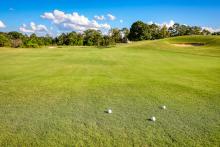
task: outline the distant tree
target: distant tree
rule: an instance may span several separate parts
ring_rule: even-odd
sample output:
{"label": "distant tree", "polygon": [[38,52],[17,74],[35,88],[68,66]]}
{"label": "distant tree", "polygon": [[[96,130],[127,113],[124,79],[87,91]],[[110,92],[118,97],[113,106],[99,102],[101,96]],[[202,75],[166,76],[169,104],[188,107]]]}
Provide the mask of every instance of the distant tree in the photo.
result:
{"label": "distant tree", "polygon": [[150,24],[152,25],[149,25],[151,36],[152,41],[153,40],[158,39],[160,39],[160,27],[159,26],[155,24]]}
{"label": "distant tree", "polygon": [[102,46],[106,46],[115,45],[115,40],[113,40],[113,38],[107,35],[104,35],[100,44]]}
{"label": "distant tree", "polygon": [[73,45],[71,46],[77,45],[78,40],[77,39],[77,33],[75,32],[70,32],[72,33],[67,33],[66,36],[65,45]]}
{"label": "distant tree", "polygon": [[44,45],[48,46],[46,45],[52,45],[53,43],[53,38],[49,35],[47,34],[46,36],[42,38],[44,43]]}
{"label": "distant tree", "polygon": [[211,34],[213,35],[220,35],[220,32],[215,32],[213,33]]}
{"label": "distant tree", "polygon": [[37,37],[37,35],[35,34],[31,34],[30,37],[29,36],[26,40],[25,38],[24,46],[30,48],[38,48],[40,46],[44,45],[44,43],[43,38]]}
{"label": "distant tree", "polygon": [[83,46],[84,38],[83,39],[83,34],[77,34],[77,45],[79,46]]}
{"label": "distant tree", "polygon": [[180,34],[179,29],[180,31],[180,24],[178,23],[176,23],[168,29],[169,32],[171,37],[179,36]]}
{"label": "distant tree", "polygon": [[179,25],[178,30],[178,36],[189,35],[191,34],[190,29],[190,27],[186,25]]}
{"label": "distant tree", "polygon": [[122,39],[121,31],[119,29],[115,28],[114,28],[110,30],[109,33],[110,37],[113,37],[111,38],[115,41],[113,42],[120,43],[121,43]]}
{"label": "distant tree", "polygon": [[202,34],[201,31],[202,33],[202,28],[197,26],[193,26],[192,28],[191,26],[191,35],[201,35]]}
{"label": "distant tree", "polygon": [[170,36],[170,35],[166,26],[165,24],[160,30],[160,34],[159,32],[160,36],[159,34],[160,38],[166,38]]}
{"label": "distant tree", "polygon": [[65,33],[63,33],[57,37],[57,45],[66,45],[66,43],[67,37]]}
{"label": "distant tree", "polygon": [[84,31],[84,43],[82,44],[89,46],[99,46],[102,40],[102,35],[101,31],[97,30],[99,31],[96,30],[91,29]]}
{"label": "distant tree", "polygon": [[21,33],[13,31],[14,32],[9,32],[8,34],[9,38],[13,40],[14,39],[23,39],[24,35]]}
{"label": "distant tree", "polygon": [[205,29],[203,29],[201,33],[203,34],[201,35],[211,35],[211,32]]}
{"label": "distant tree", "polygon": [[22,47],[23,45],[23,39],[26,37],[21,33],[17,32],[13,31],[15,32],[10,32],[9,31],[8,36],[11,41],[11,46],[15,48]]}
{"label": "distant tree", "polygon": [[120,30],[121,38],[121,42],[124,43],[128,43],[128,40],[129,42],[128,36],[130,32],[128,28],[123,28]]}
{"label": "distant tree", "polygon": [[4,33],[0,34],[0,47],[9,46],[11,45],[9,38],[4,34],[2,34]]}
{"label": "distant tree", "polygon": [[138,22],[133,23],[130,29],[129,38],[129,40],[135,41],[139,41],[148,39],[149,37],[149,29],[144,22],[140,21],[136,21]]}

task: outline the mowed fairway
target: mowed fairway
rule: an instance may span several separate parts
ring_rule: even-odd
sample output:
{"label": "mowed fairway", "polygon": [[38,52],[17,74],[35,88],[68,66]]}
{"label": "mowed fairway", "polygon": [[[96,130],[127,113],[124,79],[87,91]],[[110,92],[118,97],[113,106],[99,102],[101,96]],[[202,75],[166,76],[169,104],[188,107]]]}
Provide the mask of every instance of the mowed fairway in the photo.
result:
{"label": "mowed fairway", "polygon": [[[183,37],[154,41],[146,41],[122,45],[110,48],[80,47],[74,47],[27,49],[0,48],[0,146],[107,146],[220,146],[220,37],[205,37],[197,36],[195,37]],[[205,43],[205,46],[178,46],[177,43]],[[147,119],[153,116],[157,118],[156,122],[152,122]],[[112,114],[104,113],[109,107],[113,110]],[[167,110],[160,109],[160,105],[167,105]]]}

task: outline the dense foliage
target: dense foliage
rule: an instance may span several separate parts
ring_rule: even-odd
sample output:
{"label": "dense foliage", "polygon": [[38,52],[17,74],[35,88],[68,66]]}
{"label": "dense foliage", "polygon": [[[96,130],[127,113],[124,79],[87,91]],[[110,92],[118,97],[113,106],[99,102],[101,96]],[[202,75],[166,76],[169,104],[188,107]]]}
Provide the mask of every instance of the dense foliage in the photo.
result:
{"label": "dense foliage", "polygon": [[[129,36],[129,40],[133,41],[148,40],[163,39],[163,38],[180,36],[191,35],[211,35],[211,31],[210,33],[209,31],[197,26],[191,26],[183,25],[176,23],[172,26],[168,28],[166,25],[162,26],[161,26],[154,24],[147,24],[141,21],[136,21],[138,22],[133,23],[130,30]],[[217,35],[220,33],[213,33],[213,35]]]}
{"label": "dense foliage", "polygon": [[63,33],[57,37],[53,38],[48,35],[42,37],[38,37],[35,33],[29,36],[18,32],[10,32],[8,33],[0,32],[0,47],[16,47],[14,48],[23,47],[27,47],[34,48],[42,46],[55,45],[81,46],[108,46],[113,45],[117,43],[127,43],[129,39],[132,41],[151,40],[160,39],[170,37],[189,35],[220,35],[220,32],[211,33],[209,31],[197,26],[191,26],[183,25],[176,23],[172,26],[168,28],[166,25],[162,26],[155,24],[147,24],[141,21],[138,21],[133,23],[130,29],[124,28],[122,29],[114,28],[109,31],[108,35],[103,35],[101,31],[97,30],[93,30],[91,29],[87,30],[82,33],[72,32],[67,33]]}

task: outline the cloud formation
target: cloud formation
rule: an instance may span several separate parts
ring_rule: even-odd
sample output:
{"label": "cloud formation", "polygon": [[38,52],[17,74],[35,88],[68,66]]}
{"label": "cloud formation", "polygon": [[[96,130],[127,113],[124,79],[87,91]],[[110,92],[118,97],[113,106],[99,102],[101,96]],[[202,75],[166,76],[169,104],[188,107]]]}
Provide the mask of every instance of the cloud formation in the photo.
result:
{"label": "cloud formation", "polygon": [[151,24],[149,25],[154,24],[155,24],[161,27],[166,26],[167,28],[172,27],[175,23],[175,21],[171,20],[168,22],[160,23],[156,23],[152,21],[148,22],[148,24]]}
{"label": "cloud formation", "polygon": [[45,12],[42,16],[41,14],[41,18],[46,19],[51,21],[61,30],[70,30],[77,31],[79,32],[84,31],[88,29],[93,29],[97,30],[102,29],[110,29],[111,27],[110,25],[106,23],[104,24],[100,24],[96,21],[94,20],[90,20],[86,17],[82,15],[80,15],[76,12],[71,13],[73,14],[64,13],[63,11],[55,10],[52,12]]}
{"label": "cloud formation", "polygon": [[111,14],[107,14],[108,18],[112,21],[113,21],[117,18]]}
{"label": "cloud formation", "polygon": [[21,32],[26,33],[47,33],[48,31],[47,27],[46,26],[41,24],[37,25],[33,22],[31,22],[29,27],[26,26],[26,24],[23,24],[19,29]]}
{"label": "cloud formation", "polygon": [[0,19],[0,28],[5,28],[6,26]]}
{"label": "cloud formation", "polygon": [[95,21],[96,20],[101,20],[99,21],[105,20],[105,17],[103,15],[99,16],[95,15],[97,16],[94,16]]}

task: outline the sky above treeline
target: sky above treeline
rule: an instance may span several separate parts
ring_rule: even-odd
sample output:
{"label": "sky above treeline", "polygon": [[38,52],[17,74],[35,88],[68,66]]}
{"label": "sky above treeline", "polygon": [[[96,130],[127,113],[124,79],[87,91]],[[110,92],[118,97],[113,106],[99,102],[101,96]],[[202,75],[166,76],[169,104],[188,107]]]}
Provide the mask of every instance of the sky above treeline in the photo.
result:
{"label": "sky above treeline", "polygon": [[51,34],[51,35],[55,36],[63,32],[69,32],[71,31],[82,32],[87,29],[98,29],[105,33],[111,28],[121,28],[125,27],[129,28],[132,23],[138,20],[148,23],[156,23],[159,25],[165,25],[169,26],[176,22],[183,24],[200,26],[206,28],[211,31],[220,31],[220,0],[134,0],[80,0],[10,0],[0,0],[0,32],[17,31],[27,34],[35,33],[39,35]]}

